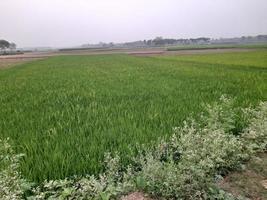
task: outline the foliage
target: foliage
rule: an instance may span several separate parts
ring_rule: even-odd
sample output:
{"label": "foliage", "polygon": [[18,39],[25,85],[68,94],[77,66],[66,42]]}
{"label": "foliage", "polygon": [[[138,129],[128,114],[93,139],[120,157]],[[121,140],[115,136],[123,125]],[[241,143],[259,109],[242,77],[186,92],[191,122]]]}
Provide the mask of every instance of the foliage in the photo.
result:
{"label": "foliage", "polygon": [[257,109],[247,109],[246,111],[252,116],[249,122],[249,126],[244,131],[242,137],[244,145],[246,149],[245,150],[251,154],[256,152],[260,150],[267,150],[267,116],[267,106],[265,101],[264,103],[260,103],[260,104]]}
{"label": "foliage", "polygon": [[4,40],[0,40],[0,49],[5,50],[7,48],[9,48],[10,44],[8,41]]}
{"label": "foliage", "polygon": [[58,180],[54,181],[46,181],[37,187],[33,189],[33,196],[29,197],[29,199],[48,199],[46,198],[55,199],[64,199],[68,198],[75,199],[99,199],[106,200],[115,198],[121,194],[129,192],[135,188],[132,178],[135,174],[132,174],[132,170],[129,166],[126,171],[119,173],[120,166],[119,163],[119,159],[118,155],[113,158],[107,153],[105,161],[108,165],[105,173],[100,174],[98,178],[91,176],[86,176],[81,178],[71,179]]}
{"label": "foliage", "polygon": [[[235,107],[244,107],[250,104],[255,105],[261,100],[267,100],[266,60],[267,56],[266,51],[257,51],[237,54],[221,54],[214,57],[214,55],[165,57],[136,57],[124,55],[74,56],[55,57],[24,64],[13,68],[0,70],[0,135],[3,139],[8,137],[14,142],[14,152],[26,154],[24,158],[20,161],[21,171],[25,178],[35,182],[41,182],[47,179],[63,179],[74,175],[97,174],[103,170],[102,162],[106,151],[113,153],[117,151],[123,164],[127,164],[130,151],[129,146],[133,148],[137,142],[148,146],[160,137],[171,138],[173,126],[182,126],[183,121],[191,114],[194,119],[198,113],[203,111],[202,104],[217,101],[222,94],[227,94],[231,97],[236,96]],[[232,132],[239,132],[243,126],[237,114],[234,124],[236,128]],[[218,64],[218,60],[224,63]]]}
{"label": "foliage", "polygon": [[22,179],[19,170],[19,159],[24,155],[18,154],[19,155],[14,154],[13,150],[8,142],[8,139],[4,140],[0,140],[0,198],[6,200],[8,200],[19,199],[22,195],[27,189],[30,185],[27,185],[26,181]]}
{"label": "foliage", "polygon": [[[212,106],[207,106],[206,112],[203,112],[198,123],[194,120],[187,120],[182,127],[174,128],[173,136],[169,139],[162,139],[156,144],[149,147],[139,146],[137,155],[131,159],[131,163],[126,168],[121,162],[120,158],[116,153],[114,157],[106,153],[104,164],[106,165],[106,170],[97,177],[93,176],[77,177],[70,179],[45,181],[41,184],[33,187],[30,199],[112,199],[117,198],[121,195],[136,190],[142,190],[159,198],[168,199],[237,199],[216,187],[216,182],[230,170],[237,169],[256,152],[266,150],[267,124],[267,102],[262,103],[256,108],[244,109],[242,113],[247,120],[247,126],[241,133],[236,135],[231,132],[233,128],[235,113],[238,109],[233,107],[234,101],[223,96],[220,101]],[[13,191],[18,195],[13,198],[15,199],[22,194],[20,174],[16,173],[9,173],[11,183],[14,179],[14,187],[6,187],[8,191]],[[7,156],[17,158],[12,152],[6,152],[11,148],[4,142],[2,149],[3,157]],[[12,165],[18,163],[16,158],[6,165],[1,165],[5,168],[9,169],[8,164]],[[4,176],[0,176],[4,180],[8,180]],[[13,171],[18,171],[16,166]]]}
{"label": "foliage", "polygon": [[[142,170],[141,175],[147,184],[146,191],[156,196],[162,196],[168,199],[204,199],[209,198],[210,189],[214,187],[214,179],[219,177],[229,170],[237,168],[244,159],[248,159],[248,152],[243,151],[244,147],[244,143],[239,136],[235,136],[228,131],[232,128],[232,123],[234,114],[231,108],[232,101],[222,96],[220,104],[215,104],[213,107],[207,106],[208,116],[201,116],[207,122],[204,126],[196,123],[195,121],[185,122],[183,128],[174,128],[174,134],[168,142],[161,142],[159,146],[152,151],[148,151],[142,159],[141,166]],[[260,120],[266,120],[266,112],[265,118]],[[226,117],[229,113],[229,118]],[[266,135],[266,132],[262,133]]]}

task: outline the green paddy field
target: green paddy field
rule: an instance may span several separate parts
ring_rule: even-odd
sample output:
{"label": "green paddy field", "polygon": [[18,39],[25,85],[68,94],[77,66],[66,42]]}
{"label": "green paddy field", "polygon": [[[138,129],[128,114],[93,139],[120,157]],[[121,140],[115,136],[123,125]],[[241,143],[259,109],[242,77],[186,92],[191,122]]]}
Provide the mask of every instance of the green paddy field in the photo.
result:
{"label": "green paddy field", "polygon": [[172,133],[172,128],[180,125],[189,115],[194,117],[203,110],[203,104],[214,102],[223,94],[237,99],[236,106],[256,105],[260,101],[267,101],[267,50],[262,49],[249,52],[196,55],[157,56],[151,57],[137,57],[126,55],[58,56],[23,64],[10,68],[0,69],[0,138],[9,138],[17,153],[24,153],[25,157],[21,161],[21,169],[24,177],[35,182],[39,182],[48,179],[58,179],[75,175],[94,174],[100,172],[103,168],[101,164],[105,151],[118,152],[126,163],[130,154],[129,147],[134,147],[137,143],[148,145],[161,137],[169,137]]}

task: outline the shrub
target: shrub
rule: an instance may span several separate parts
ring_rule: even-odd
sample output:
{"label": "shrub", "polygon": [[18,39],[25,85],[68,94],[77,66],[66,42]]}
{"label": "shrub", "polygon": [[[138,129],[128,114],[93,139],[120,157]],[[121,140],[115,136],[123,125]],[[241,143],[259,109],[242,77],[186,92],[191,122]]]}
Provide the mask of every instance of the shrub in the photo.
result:
{"label": "shrub", "polygon": [[14,199],[20,199],[26,190],[29,189],[30,184],[29,186],[26,181],[22,179],[19,170],[19,159],[23,156],[22,154],[16,155],[14,153],[9,143],[9,139],[1,140],[0,138],[0,195],[1,199],[9,200]]}

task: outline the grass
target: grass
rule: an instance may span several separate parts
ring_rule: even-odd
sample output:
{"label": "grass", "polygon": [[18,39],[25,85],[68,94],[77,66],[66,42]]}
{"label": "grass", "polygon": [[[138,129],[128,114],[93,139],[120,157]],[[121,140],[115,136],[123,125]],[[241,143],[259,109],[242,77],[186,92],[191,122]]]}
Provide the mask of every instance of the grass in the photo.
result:
{"label": "grass", "polygon": [[259,43],[257,44],[226,44],[222,45],[218,44],[202,45],[183,45],[171,47],[167,48],[167,51],[171,51],[188,50],[198,50],[221,49],[237,48],[242,49],[265,49],[267,48],[267,44],[263,43]]}
{"label": "grass", "polygon": [[[17,152],[27,154],[21,162],[21,169],[24,176],[30,180],[38,182],[47,179],[58,179],[68,176],[98,173],[104,167],[99,164],[106,151],[118,151],[125,163],[129,154],[128,146],[138,143],[149,144],[161,136],[169,136],[172,132],[172,127],[181,125],[183,120],[191,114],[194,116],[203,109],[201,104],[216,101],[223,93],[237,98],[237,106],[244,106],[257,103],[261,100],[267,100],[267,51],[232,54],[221,54],[200,56],[146,57],[135,57],[122,55],[76,56],[61,56],[33,62],[0,71],[0,137],[10,137]],[[218,64],[218,57],[223,61]]]}
{"label": "grass", "polygon": [[182,62],[186,62],[194,64],[195,63],[199,63],[211,65],[231,65],[231,67],[235,67],[236,65],[237,70],[241,65],[243,70],[253,68],[253,69],[257,68],[260,70],[267,67],[267,61],[266,50],[259,51],[258,49],[258,51],[237,53],[239,52],[233,53],[226,53],[208,54],[210,55],[203,54],[195,55],[173,56],[166,56],[161,58],[171,60],[169,59]]}

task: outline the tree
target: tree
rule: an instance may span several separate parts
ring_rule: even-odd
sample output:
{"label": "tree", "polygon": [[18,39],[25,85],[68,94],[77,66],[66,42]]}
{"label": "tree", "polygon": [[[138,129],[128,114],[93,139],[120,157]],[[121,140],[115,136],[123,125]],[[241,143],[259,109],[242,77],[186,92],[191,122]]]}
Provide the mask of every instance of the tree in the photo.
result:
{"label": "tree", "polygon": [[163,37],[156,37],[153,41],[154,44],[157,45],[163,45],[164,43]]}
{"label": "tree", "polygon": [[11,51],[15,50],[16,48],[16,44],[14,43],[10,43],[9,47]]}
{"label": "tree", "polygon": [[8,41],[4,40],[0,40],[0,48],[3,52],[4,51],[8,48],[10,47],[10,43]]}

